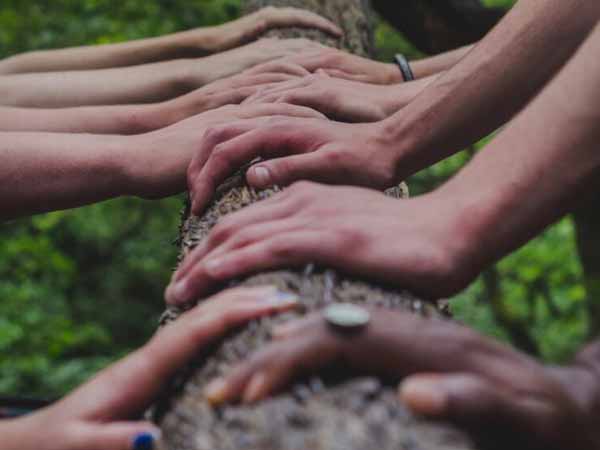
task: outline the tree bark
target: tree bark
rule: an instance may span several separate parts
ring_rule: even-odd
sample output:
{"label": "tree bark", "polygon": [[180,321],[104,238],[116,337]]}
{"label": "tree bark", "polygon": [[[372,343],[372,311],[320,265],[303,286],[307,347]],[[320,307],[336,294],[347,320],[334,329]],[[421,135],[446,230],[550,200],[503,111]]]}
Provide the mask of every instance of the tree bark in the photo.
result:
{"label": "tree bark", "polygon": [[[397,450],[401,449],[454,450],[475,448],[469,438],[452,427],[415,418],[397,401],[396,386],[372,377],[366,378],[338,370],[301,380],[287,391],[272,399],[251,407],[235,405],[214,409],[202,398],[201,392],[207,382],[226,373],[235,364],[265,344],[274,325],[319,309],[333,302],[354,302],[413,312],[424,315],[439,315],[434,306],[418,299],[406,292],[345,276],[330,269],[308,265],[302,270],[285,270],[261,273],[243,280],[232,281],[229,285],[276,285],[282,290],[298,294],[304,306],[304,312],[262,319],[242,328],[202,355],[179,375],[150,413],[162,429],[166,447],[172,450],[359,450]],[[293,6],[311,9],[338,23],[346,31],[346,36],[340,43],[316,31],[296,30],[280,30],[271,34],[288,37],[299,36],[308,37],[367,56],[372,54],[373,44],[368,1],[359,0],[251,0],[246,3],[249,11],[265,6]],[[280,189],[257,192],[245,186],[242,174],[238,174],[221,186],[211,205],[201,218],[189,216],[189,205],[183,213],[180,244],[182,258],[208,233],[221,217],[273,194]],[[163,323],[175,320],[183,311],[172,307],[164,314]],[[402,197],[408,195],[404,185],[388,191],[388,195]]]}

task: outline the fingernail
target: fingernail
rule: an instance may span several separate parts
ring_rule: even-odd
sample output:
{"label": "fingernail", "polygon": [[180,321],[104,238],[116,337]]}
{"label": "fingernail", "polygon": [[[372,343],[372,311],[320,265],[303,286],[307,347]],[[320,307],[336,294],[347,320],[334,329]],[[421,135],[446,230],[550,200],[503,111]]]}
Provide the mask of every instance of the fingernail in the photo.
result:
{"label": "fingernail", "polygon": [[257,187],[268,187],[271,183],[271,177],[270,173],[268,169],[262,166],[257,166],[252,169],[254,182],[253,184]]}
{"label": "fingernail", "polygon": [[414,411],[420,414],[432,416],[438,416],[444,414],[447,408],[448,402],[448,397],[440,382],[432,379],[420,379],[416,378],[407,380],[403,383],[400,389],[400,398]]}
{"label": "fingernail", "polygon": [[295,327],[293,323],[286,323],[274,327],[272,330],[271,335],[272,335],[274,339],[283,339],[290,335]]}
{"label": "fingernail", "polygon": [[208,274],[212,276],[218,276],[220,271],[222,268],[224,260],[222,257],[215,257],[208,260],[204,263],[205,269]]}
{"label": "fingernail", "polygon": [[154,450],[160,438],[160,431],[155,431],[153,432],[144,432],[140,433],[134,437],[132,444],[132,450]]}
{"label": "fingernail", "polygon": [[254,403],[259,400],[260,400],[263,395],[264,388],[266,381],[266,377],[263,372],[258,374],[254,375],[251,380],[244,392],[243,397],[243,403]]}
{"label": "fingernail", "polygon": [[220,378],[214,380],[207,385],[203,391],[204,396],[209,403],[214,406],[224,403],[227,399],[228,384],[224,379]]}
{"label": "fingernail", "polygon": [[276,290],[273,294],[265,297],[259,300],[260,303],[275,306],[285,306],[294,305],[298,304],[299,300],[298,296],[294,294],[278,290]]}
{"label": "fingernail", "polygon": [[184,303],[187,299],[187,280],[182,280],[170,285],[167,289],[166,298],[169,303]]}

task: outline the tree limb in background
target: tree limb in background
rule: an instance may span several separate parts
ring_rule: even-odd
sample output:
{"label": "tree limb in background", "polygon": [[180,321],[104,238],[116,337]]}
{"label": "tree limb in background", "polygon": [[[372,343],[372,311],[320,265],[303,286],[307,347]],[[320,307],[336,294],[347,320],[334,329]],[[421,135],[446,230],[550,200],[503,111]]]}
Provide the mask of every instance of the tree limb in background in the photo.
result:
{"label": "tree limb in background", "polygon": [[485,8],[479,0],[404,0],[400,1],[378,0],[373,0],[374,7],[383,17],[399,30],[420,50],[429,54],[434,54],[453,49],[479,41],[504,15],[506,11],[500,8]]}

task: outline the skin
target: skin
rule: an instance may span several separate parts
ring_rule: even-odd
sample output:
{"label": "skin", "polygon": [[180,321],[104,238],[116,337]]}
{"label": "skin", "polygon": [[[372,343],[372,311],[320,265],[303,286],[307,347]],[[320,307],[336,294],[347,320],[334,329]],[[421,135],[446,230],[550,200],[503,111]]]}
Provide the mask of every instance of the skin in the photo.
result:
{"label": "skin", "polygon": [[[235,214],[218,224],[205,242],[193,252],[177,273],[166,293],[168,302],[177,303],[191,300],[215,283],[258,270],[314,262],[333,266],[355,274],[378,279],[434,297],[451,296],[463,288],[486,267],[517,248],[574,208],[587,192],[592,192],[598,184],[600,161],[597,145],[600,133],[596,124],[600,116],[595,100],[599,94],[600,64],[596,56],[600,48],[600,26],[594,32],[565,68],[535,100],[482,152],[453,179],[432,193],[405,201],[395,202],[374,191],[344,187],[329,187],[306,182],[297,184],[273,198]],[[351,171],[354,165],[374,176],[374,168],[387,168],[379,165],[384,156],[374,152],[364,159],[344,160],[331,144],[324,146],[317,140],[314,152],[295,156],[299,164],[310,158],[315,171],[319,170],[317,152],[333,152],[328,160],[343,160],[349,170],[335,173],[339,178]],[[366,132],[370,125],[347,125],[347,143],[361,149],[360,157],[371,147],[357,127]],[[196,167],[192,161],[189,178],[194,204],[201,204],[212,186],[197,182]],[[227,164],[238,163],[227,158],[227,147],[221,143],[220,153],[211,153],[211,158],[222,161],[221,171],[227,173]],[[262,142],[261,135],[253,131],[253,139],[237,138],[230,142],[252,151],[253,142]],[[278,149],[266,148],[261,156],[272,157]],[[205,141],[222,137],[208,132]],[[235,124],[243,133],[246,121]],[[227,132],[228,128],[220,127],[219,133]]]}
{"label": "skin", "polygon": [[205,391],[206,398],[215,405],[240,400],[246,403],[257,402],[287,386],[299,376],[311,374],[333,365],[345,370],[378,375],[393,382],[401,381],[399,399],[416,413],[430,418],[452,421],[496,444],[503,443],[506,447],[536,449],[590,449],[600,447],[600,434],[595,419],[600,409],[600,373],[596,370],[600,362],[600,342],[595,343],[581,353],[568,367],[546,367],[535,360],[508,347],[453,323],[423,319],[411,314],[372,309],[369,327],[359,335],[349,336],[335,333],[319,313],[299,321],[285,324],[274,331],[275,341],[233,369],[226,378],[213,381]]}
{"label": "skin", "polygon": [[132,195],[147,198],[161,198],[180,192],[185,189],[186,172],[192,157],[196,153],[205,130],[215,124],[252,117],[272,120],[273,114],[288,114],[325,119],[319,113],[311,109],[289,105],[251,105],[243,107],[231,105],[203,113],[160,130],[134,136],[46,133],[0,132],[0,177],[3,181],[0,188],[0,219],[4,220],[42,212],[75,207],[124,195]]}
{"label": "skin", "polygon": [[[204,186],[217,186],[228,173],[222,171],[222,160],[244,164],[259,156],[275,158],[258,165],[248,172],[248,182],[257,188],[275,184],[285,185],[300,179],[309,179],[331,183],[349,182],[372,187],[387,187],[481,139],[513,117],[535,96],[564,65],[590,33],[600,17],[600,3],[593,0],[521,0],[496,28],[446,74],[440,77],[403,109],[386,120],[365,126],[331,122],[326,124],[292,119],[267,123],[236,123],[211,130],[201,151],[200,160],[218,148],[201,175],[195,170],[190,175],[190,189],[200,193],[194,205],[194,212],[201,211],[209,197]],[[545,119],[553,114],[550,108],[539,113]],[[373,177],[373,173],[379,173],[382,178]],[[308,71],[314,66],[306,65]]]}
{"label": "skin", "polygon": [[153,38],[130,41],[124,43],[31,52],[18,55],[0,61],[0,75],[27,73],[56,72],[113,68],[138,65],[174,59],[200,57],[229,50],[254,40],[270,29],[289,26],[315,28],[319,29],[335,36],[341,36],[341,30],[329,21],[309,11],[292,8],[280,8],[268,7],[237,20],[221,25],[196,29]]}
{"label": "skin", "polygon": [[313,52],[323,46],[312,41],[303,39],[263,39],[247,45],[203,58],[189,59],[180,59],[121,68],[111,68],[94,70],[34,73],[0,76],[0,104],[7,106],[42,108],[59,108],[83,106],[155,103],[168,100],[190,92],[210,83],[239,73],[253,66],[287,56],[305,52]]}
{"label": "skin", "polygon": [[310,107],[323,113],[333,120],[358,123],[382,121],[400,110],[411,102],[440,75],[436,75],[416,81],[387,86],[371,84],[331,77],[325,73],[318,72],[307,76],[300,80],[291,80],[287,82],[278,82],[260,87],[257,92],[245,100],[244,104],[259,103],[286,103]]}
{"label": "skin", "polygon": [[[290,56],[283,59],[287,62],[301,66],[312,73],[317,72],[336,78],[365,83],[384,85],[398,84],[404,82],[401,72],[395,63],[384,63],[365,58],[332,48],[323,48],[311,53],[313,54]],[[416,79],[426,78],[449,69],[459,62],[473,47],[469,46],[429,58],[411,62],[411,68]]]}
{"label": "skin", "polygon": [[255,75],[244,73],[215,82],[175,99],[153,104],[135,105],[94,106],[55,109],[0,107],[0,131],[31,131],[75,133],[134,135],[144,133],[167,127],[192,116],[227,105],[238,104],[251,95],[255,93],[263,86],[270,83],[290,81],[308,73],[300,68],[288,68],[282,67],[280,73],[263,73]]}
{"label": "skin", "polygon": [[224,292],[218,295],[182,316],[178,321],[164,328],[143,347],[97,375],[90,381],[60,401],[43,410],[22,418],[0,422],[0,436],[3,450],[130,450],[136,436],[142,433],[150,433],[158,438],[160,432],[153,424],[139,420],[141,415],[181,367],[190,361],[202,350],[240,325],[263,316],[286,311],[297,306],[297,299],[277,291],[276,287],[260,287],[248,289],[236,289]]}

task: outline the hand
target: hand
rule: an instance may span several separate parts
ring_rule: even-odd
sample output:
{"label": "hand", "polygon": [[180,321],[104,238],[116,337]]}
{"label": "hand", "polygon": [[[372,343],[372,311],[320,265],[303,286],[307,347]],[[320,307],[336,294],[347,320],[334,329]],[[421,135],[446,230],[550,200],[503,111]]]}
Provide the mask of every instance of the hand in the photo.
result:
{"label": "hand", "polygon": [[166,292],[166,300],[173,305],[193,300],[217,283],[261,270],[317,263],[369,278],[379,280],[429,296],[438,298],[451,295],[463,288],[478,274],[481,268],[475,266],[472,254],[480,249],[476,242],[471,242],[469,234],[464,232],[462,221],[467,220],[452,200],[432,195],[404,201],[389,198],[380,193],[360,188],[332,187],[301,181],[277,195],[225,218],[187,258],[176,273]]}
{"label": "hand", "polygon": [[0,434],[2,438],[2,448],[8,450],[126,450],[150,447],[134,444],[157,439],[158,430],[152,423],[136,421],[174,374],[204,348],[239,325],[262,316],[288,310],[297,305],[297,300],[289,295],[280,293],[273,286],[247,289],[236,289],[221,293],[185,314],[176,322],[163,329],[144,347],[99,374],[92,380],[61,401],[35,414],[7,423],[0,424]]}
{"label": "hand", "polygon": [[150,112],[150,125],[145,125],[145,129],[158,129],[174,124],[192,116],[228,105],[239,104],[264,86],[294,80],[308,72],[297,71],[293,74],[291,69],[282,68],[279,72],[252,74],[246,72],[211,83],[190,93],[168,101],[154,105],[149,105]]}
{"label": "hand", "polygon": [[217,26],[210,30],[212,41],[208,50],[215,53],[227,50],[256,39],[269,30],[275,28],[298,27],[319,29],[335,37],[341,37],[343,33],[341,29],[330,21],[314,13],[302,9],[266,7],[254,13],[234,21]]}
{"label": "hand", "polygon": [[392,106],[390,98],[393,94],[389,87],[351,81],[330,77],[326,75],[309,75],[299,80],[295,79],[285,82],[278,82],[261,86],[256,92],[245,100],[245,104],[260,103],[286,103],[306,106],[317,110],[325,114],[331,119],[349,122],[374,122],[382,120],[397,111]]}
{"label": "hand", "polygon": [[[190,76],[188,83],[195,88],[203,86],[211,82],[237,74],[255,66],[289,56],[316,52],[326,48],[320,43],[307,39],[277,39],[270,38],[259,40],[255,42],[220,53],[196,60],[184,61]],[[264,67],[263,73],[270,73],[274,72],[268,67]],[[188,79],[185,75],[184,80]]]}
{"label": "hand", "polygon": [[469,330],[449,322],[426,320],[411,314],[372,309],[370,325],[362,334],[354,337],[344,337],[332,331],[320,314],[284,325],[274,331],[275,342],[264,348],[234,369],[226,378],[211,382],[205,391],[208,399],[215,405],[240,399],[247,403],[256,402],[283,388],[299,376],[314,373],[327,366],[344,362],[351,369],[402,381],[399,398],[417,414],[436,419],[450,420],[484,437],[497,445],[502,442],[506,448],[551,449],[585,449],[600,448],[600,432],[597,426],[597,416],[592,406],[598,399],[598,375],[584,365],[576,365],[561,369],[545,367],[527,356]]}
{"label": "hand", "polygon": [[258,103],[286,103],[305,106],[315,109],[325,114],[331,119],[349,122],[375,122],[383,120],[396,112],[411,101],[418,93],[413,87],[413,83],[406,83],[399,85],[405,93],[394,87],[364,83],[335,78],[322,74],[308,75],[301,79],[293,79],[286,82],[277,82],[260,86],[255,93],[244,100],[245,104]]}
{"label": "hand", "polygon": [[233,122],[213,127],[207,132],[188,170],[188,185],[192,201],[192,213],[199,214],[211,198],[217,186],[238,168],[258,157],[275,158],[252,167],[247,173],[247,180],[252,187],[263,188],[273,185],[287,185],[297,180],[306,179],[336,184],[353,184],[383,189],[391,186],[396,180],[396,166],[395,143],[387,142],[385,130],[378,124],[348,124],[320,120],[288,118],[281,117],[268,120],[252,120]]}
{"label": "hand", "polygon": [[218,124],[252,118],[258,122],[272,120],[273,115],[283,115],[324,120],[324,115],[308,108],[281,104],[244,106],[230,105],[189,118],[169,127],[141,135],[127,137],[129,142],[126,146],[128,152],[122,159],[122,170],[125,174],[126,184],[124,195],[133,195],[149,199],[165,197],[181,192],[185,189],[186,171],[194,154],[196,154],[203,141],[203,135],[207,129]]}
{"label": "hand", "polygon": [[[307,50],[304,54],[296,55],[291,55],[283,59],[285,62],[297,65],[303,67],[312,73],[319,72],[337,78],[366,83],[387,85],[401,83],[403,82],[401,72],[395,64],[388,64],[375,61],[361,57],[339,50],[326,47],[322,47],[314,51]],[[263,66],[268,69],[268,65]]]}

